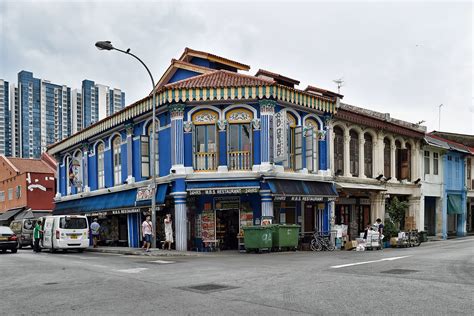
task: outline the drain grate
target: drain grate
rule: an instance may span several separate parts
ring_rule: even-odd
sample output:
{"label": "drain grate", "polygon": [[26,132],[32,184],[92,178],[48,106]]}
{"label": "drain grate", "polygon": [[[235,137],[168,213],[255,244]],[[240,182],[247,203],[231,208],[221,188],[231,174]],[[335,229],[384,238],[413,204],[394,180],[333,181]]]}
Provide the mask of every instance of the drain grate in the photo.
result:
{"label": "drain grate", "polygon": [[236,287],[211,283],[206,283],[208,284],[194,285],[196,286],[181,287],[181,289],[200,293],[210,293],[222,291],[226,290],[235,289]]}
{"label": "drain grate", "polygon": [[419,272],[419,270],[401,269],[390,269],[392,270],[381,271],[381,273],[392,274],[408,274],[412,273]]}

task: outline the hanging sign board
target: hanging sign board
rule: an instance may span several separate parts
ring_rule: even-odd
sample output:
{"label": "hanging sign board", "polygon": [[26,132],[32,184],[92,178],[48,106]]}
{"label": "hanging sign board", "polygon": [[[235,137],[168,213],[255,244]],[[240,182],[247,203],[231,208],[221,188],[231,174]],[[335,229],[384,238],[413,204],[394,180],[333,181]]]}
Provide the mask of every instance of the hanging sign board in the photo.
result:
{"label": "hanging sign board", "polygon": [[231,188],[209,189],[192,189],[188,190],[189,194],[189,195],[193,196],[200,195],[215,195],[236,194],[245,194],[258,193],[260,188],[256,187],[248,187],[246,188]]}
{"label": "hanging sign board", "polygon": [[274,158],[274,162],[281,162],[287,160],[287,131],[288,127],[287,120],[287,114],[285,110],[282,110],[274,115],[273,122],[273,138],[274,144],[273,148]]}
{"label": "hanging sign board", "polygon": [[150,186],[146,186],[148,187],[141,187],[137,189],[136,201],[141,201],[148,200],[152,199],[152,187]]}

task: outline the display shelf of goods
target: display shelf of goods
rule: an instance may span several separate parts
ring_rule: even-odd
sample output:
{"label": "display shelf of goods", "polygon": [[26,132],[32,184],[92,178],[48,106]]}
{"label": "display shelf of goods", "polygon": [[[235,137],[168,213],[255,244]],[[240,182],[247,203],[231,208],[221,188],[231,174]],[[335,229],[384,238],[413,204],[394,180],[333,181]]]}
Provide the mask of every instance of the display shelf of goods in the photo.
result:
{"label": "display shelf of goods", "polygon": [[203,211],[201,218],[201,236],[203,240],[212,240],[216,239],[216,230],[215,215],[214,211]]}

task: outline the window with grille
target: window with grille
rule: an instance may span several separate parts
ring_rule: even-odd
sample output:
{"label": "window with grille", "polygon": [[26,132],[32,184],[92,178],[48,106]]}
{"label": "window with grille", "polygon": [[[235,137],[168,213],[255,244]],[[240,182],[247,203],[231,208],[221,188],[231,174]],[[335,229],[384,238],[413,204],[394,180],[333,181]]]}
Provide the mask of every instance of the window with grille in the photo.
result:
{"label": "window with grille", "polygon": [[438,167],[439,159],[439,154],[437,153],[433,153],[433,173],[434,175],[438,175],[439,171],[438,172],[439,165]]}
{"label": "window with grille", "polygon": [[391,143],[389,139],[385,137],[384,142],[384,175],[386,178],[391,177]]}
{"label": "window with grille", "polygon": [[121,159],[121,138],[120,136],[116,136],[113,140],[113,158],[114,178],[114,185],[118,185],[122,184],[122,180]]}
{"label": "window with grille", "polygon": [[430,174],[430,152],[428,151],[424,151],[424,174]]}
{"label": "window with grille", "polygon": [[105,187],[105,183],[104,160],[104,153],[105,147],[103,143],[100,143],[97,147],[97,168],[98,172],[97,174],[98,184],[98,188],[100,189]]}

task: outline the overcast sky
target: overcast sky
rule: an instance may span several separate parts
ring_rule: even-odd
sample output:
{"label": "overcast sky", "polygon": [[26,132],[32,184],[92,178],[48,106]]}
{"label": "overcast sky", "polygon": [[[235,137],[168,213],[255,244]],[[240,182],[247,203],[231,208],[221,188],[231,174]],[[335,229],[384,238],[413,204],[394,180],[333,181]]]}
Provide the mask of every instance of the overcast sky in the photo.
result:
{"label": "overcast sky", "polygon": [[429,131],[438,129],[438,106],[442,103],[441,130],[474,134],[473,73],[473,7],[470,1],[456,2],[384,2],[380,1],[360,2],[353,1],[339,2],[289,2],[261,1],[244,2],[134,1],[11,1],[0,0],[0,78],[16,83],[18,71],[31,70],[36,77],[78,88],[84,78],[125,90],[127,105],[145,96],[151,90],[151,83],[144,69],[133,59],[117,52],[98,51],[93,44],[99,40],[110,40],[117,48],[129,48],[146,62],[157,81],[169,65],[170,60],[180,56],[185,47],[206,51],[251,65],[250,75],[254,75],[259,68],[279,73],[301,81],[299,88],[304,89],[308,84],[331,90],[338,90],[332,80],[343,77],[345,84],[341,90],[344,102],[382,112],[389,112],[394,117],[412,122],[425,121]]}

